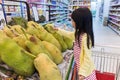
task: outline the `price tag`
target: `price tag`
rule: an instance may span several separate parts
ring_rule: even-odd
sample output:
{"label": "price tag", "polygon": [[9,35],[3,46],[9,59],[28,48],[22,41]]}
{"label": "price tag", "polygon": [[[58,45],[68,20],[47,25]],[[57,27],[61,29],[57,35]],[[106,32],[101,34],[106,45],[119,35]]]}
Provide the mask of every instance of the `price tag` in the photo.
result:
{"label": "price tag", "polygon": [[35,21],[39,21],[38,12],[36,7],[32,7],[33,13],[35,20]]}
{"label": "price tag", "polygon": [[6,24],[4,15],[2,5],[0,3],[0,29],[2,29],[5,25]]}

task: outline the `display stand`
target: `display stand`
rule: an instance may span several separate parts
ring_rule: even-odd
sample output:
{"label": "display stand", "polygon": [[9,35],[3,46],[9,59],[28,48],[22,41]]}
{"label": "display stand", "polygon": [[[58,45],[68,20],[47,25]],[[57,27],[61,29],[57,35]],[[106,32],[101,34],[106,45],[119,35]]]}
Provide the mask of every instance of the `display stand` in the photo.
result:
{"label": "display stand", "polygon": [[[63,80],[68,80],[70,76],[70,73],[72,69],[73,57],[73,50],[67,50],[66,52],[62,53],[64,58],[63,62],[60,64],[58,66],[60,70]],[[8,73],[11,72],[12,71],[13,72],[8,66],[4,64],[0,64],[0,80],[1,78],[4,79],[11,79],[11,75],[10,77],[9,74],[8,75],[3,73],[8,72]],[[30,9],[28,4],[26,3],[28,2],[20,1],[14,1],[16,2],[25,3],[26,5],[27,11],[27,15],[28,21],[31,21],[30,13]],[[35,74],[34,74],[30,77],[26,77],[26,79],[24,80],[38,80],[39,78],[38,74],[36,71]],[[49,12],[51,9],[50,10],[51,6],[55,6],[59,7],[56,5],[50,4],[46,4],[38,3],[37,4],[49,6]],[[45,24],[48,23],[53,22],[51,19],[50,21],[45,23]],[[66,12],[64,12],[59,13],[62,14]],[[65,5],[64,7],[66,8]],[[49,15],[51,14],[50,12]],[[3,5],[5,5],[4,3]],[[50,15],[49,17],[51,17]]]}
{"label": "display stand", "polygon": [[[73,60],[73,50],[67,50],[66,52],[62,53],[64,58],[63,62],[62,63],[58,65],[58,67],[60,70],[62,76],[62,80],[70,80],[71,78],[72,68],[73,70],[72,66],[74,61]],[[8,66],[4,64],[0,64],[0,80],[2,78],[6,79],[4,78],[9,79],[12,77],[10,76],[9,76],[3,73],[7,72],[10,73],[11,71],[11,70]],[[37,72],[36,72],[30,77],[26,77],[26,80],[38,80],[39,78],[39,76]],[[12,72],[13,72],[13,71],[12,70]]]}

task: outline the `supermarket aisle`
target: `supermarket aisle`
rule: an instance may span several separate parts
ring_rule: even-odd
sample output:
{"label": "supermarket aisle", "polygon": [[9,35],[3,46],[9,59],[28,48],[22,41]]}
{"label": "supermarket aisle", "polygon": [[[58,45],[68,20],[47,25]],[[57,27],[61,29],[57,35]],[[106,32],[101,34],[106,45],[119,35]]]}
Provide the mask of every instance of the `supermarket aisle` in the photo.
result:
{"label": "supermarket aisle", "polygon": [[[120,80],[120,76],[119,78],[120,74],[119,67],[118,65],[120,64],[116,62],[119,62],[120,62],[120,36],[118,35],[112,30],[108,27],[103,26],[101,22],[99,20],[95,19],[94,18],[93,28],[94,26],[95,40],[95,45],[104,45],[102,46],[95,46],[95,48],[93,48],[93,55],[94,53],[93,58],[97,71],[98,70],[105,72],[115,73],[117,77],[118,76],[119,77],[118,80]],[[119,61],[118,60],[119,58]],[[113,65],[115,66],[112,66]]]}
{"label": "supermarket aisle", "polygon": [[95,38],[95,44],[106,45],[119,46],[120,48],[120,36],[118,35],[112,30],[108,27],[103,26],[101,22],[99,20],[95,19],[93,21],[94,30]]}

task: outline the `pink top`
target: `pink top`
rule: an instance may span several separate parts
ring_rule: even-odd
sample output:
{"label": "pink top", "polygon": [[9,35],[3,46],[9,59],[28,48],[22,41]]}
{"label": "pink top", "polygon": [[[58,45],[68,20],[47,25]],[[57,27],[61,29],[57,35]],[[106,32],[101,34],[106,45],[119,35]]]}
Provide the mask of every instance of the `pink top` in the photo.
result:
{"label": "pink top", "polygon": [[[80,48],[82,47],[80,46],[81,45],[82,38],[80,37],[80,39],[78,43],[78,40],[75,40],[75,42],[74,42],[74,51],[73,52],[74,52],[74,59],[77,67],[77,69],[79,72],[80,62],[79,61],[80,59],[79,58],[80,57]],[[80,42],[80,43],[79,43]]]}

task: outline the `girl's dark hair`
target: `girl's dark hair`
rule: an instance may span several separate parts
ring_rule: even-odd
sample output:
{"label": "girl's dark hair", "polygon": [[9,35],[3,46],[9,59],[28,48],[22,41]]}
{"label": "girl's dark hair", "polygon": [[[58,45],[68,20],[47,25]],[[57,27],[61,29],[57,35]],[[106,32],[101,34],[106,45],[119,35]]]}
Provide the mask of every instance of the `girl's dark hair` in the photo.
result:
{"label": "girl's dark hair", "polygon": [[92,47],[94,47],[94,39],[93,28],[92,19],[92,15],[91,11],[87,8],[80,8],[76,9],[76,10],[72,12],[71,18],[72,18],[76,25],[75,30],[75,38],[78,39],[79,42],[79,38],[82,33],[86,33],[87,35],[87,47],[90,48],[89,43],[90,45],[90,40],[92,43]]}

